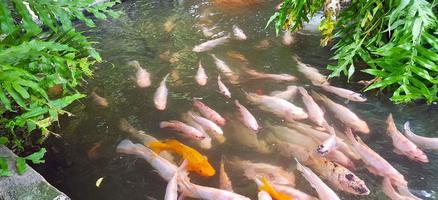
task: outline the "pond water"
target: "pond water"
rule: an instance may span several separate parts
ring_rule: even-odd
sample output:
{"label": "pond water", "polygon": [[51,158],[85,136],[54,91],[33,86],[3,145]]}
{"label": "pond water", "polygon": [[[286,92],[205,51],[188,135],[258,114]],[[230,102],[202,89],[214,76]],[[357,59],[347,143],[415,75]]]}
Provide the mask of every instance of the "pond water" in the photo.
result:
{"label": "pond water", "polygon": [[[245,81],[238,84],[224,83],[230,88],[233,98],[228,100],[217,92],[216,77],[218,73],[210,56],[206,53],[197,53],[190,51],[194,46],[209,39],[202,35],[201,26],[217,27],[212,31],[219,35],[230,32],[233,24],[238,24],[248,37],[246,41],[234,40],[211,51],[230,65],[232,69],[238,71],[243,64],[226,56],[230,50],[244,54],[252,68],[271,73],[288,73],[299,77],[299,81],[291,83],[312,88],[308,81],[297,72],[292,56],[299,56],[305,62],[321,69],[323,73],[328,74],[323,67],[330,62],[330,50],[319,46],[319,36],[314,25],[308,25],[305,30],[294,36],[294,43],[290,46],[284,46],[281,42],[281,37],[276,37],[273,27],[264,28],[277,2],[271,1],[255,4],[250,1],[239,1],[249,5],[235,9],[235,5],[218,0],[211,2],[203,0],[174,2],[170,1],[156,0],[152,1],[125,1],[115,8],[126,13],[120,19],[99,22],[97,28],[88,34],[96,44],[106,62],[97,65],[94,78],[87,80],[88,84],[84,91],[88,93],[94,90],[109,101],[110,106],[104,109],[96,107],[90,100],[85,100],[71,107],[74,117],[61,122],[61,127],[56,130],[63,138],[50,138],[46,145],[49,151],[45,164],[35,167],[48,181],[74,199],[163,199],[166,183],[145,161],[134,157],[117,154],[114,149],[120,141],[128,136],[117,128],[118,120],[125,117],[136,129],[143,130],[160,139],[175,138],[189,145],[188,140],[159,128],[159,122],[165,120],[180,119],[180,115],[191,108],[191,97],[197,97],[220,113],[227,116],[236,111],[233,101],[238,98],[250,110],[265,127],[267,122],[281,125],[283,122],[277,118],[252,106],[245,100],[243,91],[255,91],[266,93],[276,90],[284,90],[290,83],[279,83],[260,81]],[[425,199],[436,199],[438,188],[438,153],[426,151],[431,163],[420,164],[393,153],[391,140],[385,133],[385,117],[392,112],[399,129],[406,120],[411,121],[411,128],[418,134],[438,137],[438,110],[437,106],[417,105],[395,105],[389,102],[386,97],[365,93],[368,99],[365,103],[347,102],[343,99],[331,96],[335,101],[345,105],[366,121],[371,129],[372,135],[364,138],[365,142],[397,168],[406,178],[413,193]],[[268,154],[260,154],[240,144],[235,137],[221,145],[215,144],[211,150],[202,150],[192,145],[206,155],[217,169],[222,156],[239,158],[279,165],[287,168],[293,163],[292,159],[284,159],[276,153]],[[356,174],[365,180],[371,191],[369,196],[359,197],[336,191],[344,199],[387,199],[381,191],[380,178],[370,175],[367,170],[359,166],[360,170]],[[158,111],[154,108],[153,95],[161,79],[170,71],[168,107],[165,111]],[[136,71],[126,63],[132,60],[138,60],[152,75],[152,86],[146,89],[139,89],[133,79]],[[255,184],[250,181],[244,180],[232,168],[228,172],[237,192],[253,198],[256,193]],[[198,86],[194,80],[198,59],[202,61],[210,79],[205,87]],[[357,91],[363,87],[356,82],[364,77],[360,77],[348,83],[344,80],[332,79],[331,84]],[[298,188],[317,196],[299,173],[295,173],[298,183]],[[196,183],[217,187],[217,177],[207,179],[195,178]],[[255,48],[264,39],[270,44],[265,49]],[[96,187],[96,180],[103,177],[100,187]],[[225,126],[225,138],[232,128]],[[171,52],[166,57],[166,51]],[[263,136],[263,129],[259,134]]]}

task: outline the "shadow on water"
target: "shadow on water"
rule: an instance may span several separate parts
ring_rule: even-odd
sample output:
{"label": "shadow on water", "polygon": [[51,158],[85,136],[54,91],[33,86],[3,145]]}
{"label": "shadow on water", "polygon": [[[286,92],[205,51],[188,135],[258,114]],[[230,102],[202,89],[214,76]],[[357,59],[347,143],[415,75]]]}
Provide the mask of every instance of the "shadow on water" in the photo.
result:
{"label": "shadow on water", "polygon": [[[97,46],[106,62],[96,66],[95,75],[88,83],[86,93],[97,87],[96,92],[110,101],[110,107],[106,109],[97,108],[89,100],[85,100],[71,107],[76,116],[61,122],[61,128],[55,132],[62,134],[62,138],[50,138],[47,143],[48,153],[45,164],[36,167],[51,183],[74,199],[163,199],[166,184],[144,160],[116,154],[115,147],[119,141],[127,137],[117,127],[117,121],[123,117],[139,130],[144,130],[161,139],[178,137],[159,129],[158,125],[161,120],[180,119],[180,114],[190,109],[192,97],[200,97],[209,105],[222,113],[230,113],[235,111],[232,101],[225,99],[216,92],[216,81],[217,71],[211,58],[206,52],[198,54],[191,51],[194,45],[206,40],[201,31],[201,23],[216,27],[214,30],[220,35],[221,31],[230,32],[232,24],[238,24],[249,37],[247,41],[234,41],[212,50],[218,57],[224,59],[236,70],[242,65],[238,62],[233,62],[226,57],[226,52],[232,50],[242,53],[248,58],[251,67],[264,71],[275,73],[287,73],[299,76],[292,60],[293,55],[299,55],[304,62],[322,68],[329,62],[330,53],[328,49],[319,47],[319,36],[311,30],[296,35],[294,44],[290,47],[282,46],[280,37],[276,37],[272,27],[264,29],[265,23],[273,12],[273,7],[277,2],[269,1],[256,4],[244,9],[237,9],[205,1],[190,1],[179,3],[168,1],[133,1],[129,0],[116,7],[126,13],[118,20],[99,22],[98,27],[88,34],[98,42]],[[411,121],[413,132],[437,137],[438,110],[437,106],[415,105],[394,105],[382,98],[367,94],[369,101],[362,103],[353,103],[331,96],[338,102],[342,102],[369,123],[373,133],[369,138],[365,138],[366,142],[404,174],[409,181],[411,187],[416,194],[434,194],[438,189],[438,154],[434,152],[427,152],[431,162],[425,165],[415,163],[393,153],[391,142],[385,134],[385,119],[388,113],[392,112],[399,127],[407,120]],[[250,81],[235,85],[229,85],[234,98],[243,101],[259,119],[275,121],[280,122],[273,117],[248,105],[243,96],[242,90],[268,92],[285,88],[288,84],[280,84]],[[261,155],[243,150],[238,146],[225,144],[204,152],[217,168],[221,155],[236,155],[245,159],[264,161],[272,163],[281,161],[276,155]],[[157,112],[153,106],[152,96],[162,77],[172,71],[172,80],[168,82],[170,92],[168,108],[163,112]],[[135,74],[134,69],[125,63],[135,59],[152,74],[153,86],[143,90],[137,88],[132,78]],[[373,193],[367,197],[355,197],[339,192],[343,199],[386,199],[380,188],[380,179],[372,176],[364,169],[357,174],[364,178]],[[231,178],[235,183],[237,191],[253,197],[256,186],[248,181],[239,180],[237,174],[230,173]],[[209,77],[209,83],[204,87],[197,86],[194,80],[198,59],[202,61]],[[356,90],[362,87],[353,81],[349,84],[342,80],[331,80],[334,85]],[[206,185],[217,186],[217,177],[200,182]],[[263,40],[267,40],[270,46],[266,49],[254,48]],[[96,187],[95,183],[100,177],[104,178],[100,187]],[[302,76],[298,83],[310,87]],[[303,190],[312,191],[305,184]],[[296,174],[298,179],[302,180],[301,176]],[[164,29],[172,29],[168,33]]]}

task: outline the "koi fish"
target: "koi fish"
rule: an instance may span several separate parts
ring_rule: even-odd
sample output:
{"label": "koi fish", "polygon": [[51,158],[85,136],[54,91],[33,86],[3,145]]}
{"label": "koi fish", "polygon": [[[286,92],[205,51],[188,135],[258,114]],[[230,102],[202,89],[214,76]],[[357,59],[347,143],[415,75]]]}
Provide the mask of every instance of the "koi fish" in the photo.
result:
{"label": "koi fish", "polygon": [[293,85],[289,86],[288,86],[286,90],[282,91],[274,91],[270,93],[270,96],[280,98],[289,101],[293,100],[298,93],[298,87]]}
{"label": "koi fish", "polygon": [[[326,140],[330,137],[330,134],[315,129],[309,125],[300,122],[294,121],[296,122],[291,122],[286,124],[287,126],[292,128],[296,130],[313,138],[319,142]],[[360,155],[355,152],[351,146],[345,142],[341,138],[337,137],[336,140],[337,145],[337,149],[346,155],[350,158],[355,160],[359,160],[361,158]]]}
{"label": "koi fish", "polygon": [[329,85],[319,85],[322,89],[328,92],[332,93],[336,95],[347,99],[351,101],[361,102],[365,102],[367,99],[362,94],[346,89],[333,86]]}
{"label": "koi fish", "polygon": [[100,96],[93,91],[93,92],[90,93],[90,96],[94,104],[101,107],[108,107],[109,104],[107,100],[104,98]]}
{"label": "koi fish", "polygon": [[315,68],[303,63],[296,58],[295,59],[297,63],[297,67],[298,71],[302,73],[306,78],[312,82],[312,84],[317,85],[327,85],[329,84],[326,76],[320,73],[318,69]]}
{"label": "koi fish", "polygon": [[212,145],[212,139],[209,134],[205,131],[203,127],[194,121],[191,117],[184,115],[183,116],[183,120],[187,122],[187,124],[195,128],[203,134],[205,138],[199,141],[196,141],[199,147],[200,147],[203,149],[211,149]]}
{"label": "koi fish", "polygon": [[256,132],[259,130],[259,126],[256,119],[249,111],[249,110],[242,105],[240,104],[238,100],[235,100],[235,104],[238,108],[240,113],[240,118],[244,125],[251,129],[252,130]]}
{"label": "koi fish", "polygon": [[187,170],[198,174],[205,177],[209,177],[213,176],[216,172],[209,162],[207,157],[204,156],[194,149],[190,147],[183,144],[176,140],[168,140],[164,141],[154,141],[149,143],[148,145],[155,153],[159,153],[164,150],[173,152],[181,156],[185,160],[187,160]]}
{"label": "koi fish", "polygon": [[[143,131],[138,130],[131,125],[126,119],[123,118],[119,120],[118,128],[122,131],[129,134],[130,137],[134,138],[138,141],[142,143],[144,145],[146,145],[153,141],[159,141],[154,137],[152,136],[147,134]],[[169,152],[164,151],[159,154],[159,155],[172,163],[175,163],[175,159],[174,158]]]}
{"label": "koi fish", "polygon": [[208,78],[208,77],[205,72],[204,68],[202,66],[201,61],[199,61],[198,68],[195,78],[196,82],[201,86],[202,86],[206,85]]}
{"label": "koi fish", "polygon": [[268,193],[270,197],[275,200],[293,200],[293,198],[292,198],[286,194],[285,194],[274,189],[265,177],[261,177],[260,181],[256,178],[255,180],[258,186],[260,191],[264,191]]}
{"label": "koi fish", "polygon": [[233,28],[233,35],[234,35],[236,39],[241,40],[246,40],[247,38],[247,37],[244,33],[242,29],[240,29],[237,25],[233,25],[232,30]]}
{"label": "koi fish", "polygon": [[234,73],[226,63],[222,60],[216,57],[215,54],[210,54],[210,55],[213,59],[218,70],[222,72],[224,74],[232,74]]}
{"label": "koi fish", "polygon": [[272,113],[287,120],[288,121],[292,121],[302,119],[306,119],[308,116],[306,112],[301,108],[296,106],[290,102],[287,101],[283,99],[264,95],[258,95],[254,93],[248,93],[247,95],[246,93],[246,98],[253,103],[257,105],[260,105],[260,108],[264,110]]}
{"label": "koi fish", "polygon": [[208,119],[205,118],[198,115],[191,111],[190,110],[187,114],[197,123],[202,126],[205,130],[210,131],[212,131],[218,134],[224,135],[223,134],[223,130],[216,124]]}
{"label": "koi fish", "polygon": [[169,75],[170,74],[167,74],[160,83],[160,84],[156,91],[154,95],[154,101],[155,107],[159,110],[163,110],[166,108],[168,91],[166,84],[167,79]]}
{"label": "koi fish", "polygon": [[287,74],[275,74],[265,73],[259,72],[253,69],[250,69],[246,68],[245,71],[247,74],[251,75],[253,79],[266,79],[273,80],[279,82],[286,82],[293,81],[297,80],[297,77]]}
{"label": "koi fish", "polygon": [[405,135],[407,138],[418,146],[423,149],[438,150],[438,138],[433,138],[425,137],[417,135],[411,131],[409,121],[407,121],[404,125],[404,131]]}
{"label": "koi fish", "polygon": [[418,148],[414,143],[409,140],[401,133],[400,133],[395,125],[393,118],[391,113],[390,113],[386,120],[387,126],[388,124],[387,132],[390,136],[392,139],[394,147],[395,147],[393,151],[397,154],[406,156],[412,160],[421,162],[426,163],[430,162],[429,161],[425,153]]}
{"label": "koi fish", "polygon": [[311,91],[312,96],[317,100],[323,103],[327,109],[328,109],[334,114],[335,118],[339,119],[342,122],[348,127],[350,127],[355,130],[362,133],[367,134],[369,134],[370,131],[368,126],[366,122],[361,119],[354,113],[346,107],[342,105],[338,104],[331,100],[327,97],[321,94]]}
{"label": "koi fish", "polygon": [[169,128],[176,131],[186,137],[189,138],[196,140],[202,140],[205,138],[204,134],[195,128],[184,123],[176,120],[171,120],[169,121],[164,121],[160,122],[160,128]]}
{"label": "koi fish", "polygon": [[231,98],[231,94],[227,87],[225,85],[221,80],[220,74],[219,76],[218,74],[218,79],[217,79],[219,90],[219,92],[227,98]]}
{"label": "koi fish", "polygon": [[197,52],[203,52],[208,51],[214,48],[219,45],[221,45],[229,41],[230,36],[228,33],[228,35],[218,38],[211,40],[205,42],[195,46],[192,50],[192,51]]}
{"label": "koi fish", "polygon": [[226,120],[218,113],[214,110],[209,107],[200,101],[195,99],[193,99],[193,106],[198,109],[203,116],[208,119],[212,121],[218,125],[223,126],[225,125]]}
{"label": "koi fish", "polygon": [[139,62],[137,60],[133,60],[133,61],[128,62],[128,66],[129,65],[133,67],[137,70],[136,75],[136,82],[138,86],[138,87],[143,88],[148,87],[151,85],[150,74],[147,70],[141,67]]}
{"label": "koi fish", "polygon": [[297,164],[297,170],[301,172],[303,176],[317,192],[319,197],[319,199],[324,200],[340,200],[340,199],[337,194],[320,179],[313,171],[306,167],[302,165],[301,164],[298,160],[296,160]]}
{"label": "koi fish", "polygon": [[298,87],[298,90],[300,93],[301,94],[303,103],[305,104],[308,115],[308,119],[318,125],[322,127],[324,123],[327,123],[325,119],[324,118],[324,113],[320,107],[318,105],[303,87]]}
{"label": "koi fish", "polygon": [[125,139],[119,143],[116,149],[117,153],[121,153],[131,155],[135,155],[147,161],[153,168],[157,170],[158,174],[164,179],[167,181],[170,181],[174,175],[177,169],[177,167],[169,161],[161,157],[153,151],[143,145],[139,144],[135,144],[133,143],[129,140]]}
{"label": "koi fish", "polygon": [[407,182],[402,174],[395,169],[391,164],[370,148],[358,137],[355,138],[350,128],[347,128],[345,132],[347,136],[351,142],[354,149],[361,157],[361,158],[366,165],[367,169],[372,173],[376,175],[389,178],[399,185],[407,185]]}
{"label": "koi fish", "polygon": [[338,189],[352,194],[359,195],[369,195],[370,191],[367,187],[364,181],[358,177],[352,172],[343,166],[329,161],[322,157],[312,157],[311,161],[309,165],[313,170],[330,183]]}

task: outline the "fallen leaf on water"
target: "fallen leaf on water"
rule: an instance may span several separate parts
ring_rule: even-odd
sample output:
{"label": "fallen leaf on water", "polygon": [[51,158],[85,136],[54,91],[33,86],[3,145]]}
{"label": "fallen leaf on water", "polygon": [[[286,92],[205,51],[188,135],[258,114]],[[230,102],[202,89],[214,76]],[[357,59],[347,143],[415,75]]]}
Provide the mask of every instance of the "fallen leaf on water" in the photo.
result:
{"label": "fallen leaf on water", "polygon": [[104,178],[105,177],[99,177],[101,178],[97,179],[97,180],[95,185],[97,185],[95,186],[99,188]]}

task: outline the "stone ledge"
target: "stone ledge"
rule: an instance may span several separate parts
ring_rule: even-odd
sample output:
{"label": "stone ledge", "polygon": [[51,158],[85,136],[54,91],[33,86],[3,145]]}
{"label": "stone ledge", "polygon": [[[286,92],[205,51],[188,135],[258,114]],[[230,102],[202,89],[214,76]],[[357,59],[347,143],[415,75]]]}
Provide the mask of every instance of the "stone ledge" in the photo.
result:
{"label": "stone ledge", "polygon": [[6,157],[9,159],[8,163],[11,170],[12,176],[8,177],[0,177],[0,200],[32,200],[36,199],[41,200],[70,200],[70,198],[66,195],[51,185],[37,172],[32,168],[28,165],[26,172],[22,175],[18,175],[15,171],[15,160],[17,156],[14,153],[4,146],[0,146],[0,157]]}

